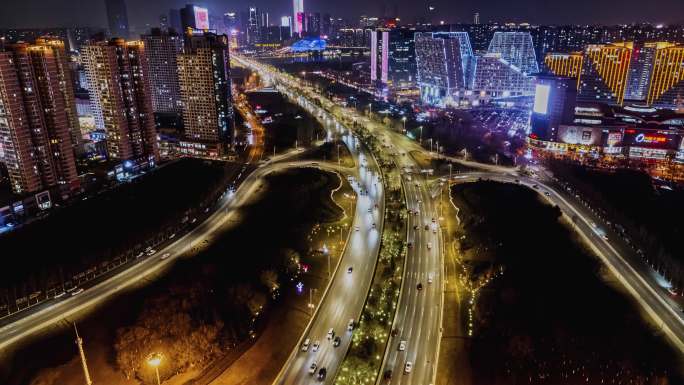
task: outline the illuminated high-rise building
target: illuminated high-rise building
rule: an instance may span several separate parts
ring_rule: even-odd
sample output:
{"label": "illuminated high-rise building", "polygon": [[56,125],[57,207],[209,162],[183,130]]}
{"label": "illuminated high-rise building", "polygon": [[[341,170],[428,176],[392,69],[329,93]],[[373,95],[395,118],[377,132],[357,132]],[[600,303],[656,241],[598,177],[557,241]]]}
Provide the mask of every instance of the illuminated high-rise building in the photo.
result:
{"label": "illuminated high-rise building", "polygon": [[70,120],[67,111],[68,107],[64,90],[64,81],[59,54],[50,44],[43,41],[39,44],[31,45],[23,43],[5,46],[0,53],[0,162],[4,163],[8,172],[13,191],[19,194],[39,191],[56,186],[62,185],[71,189],[79,186],[70,131]]}
{"label": "illuminated high-rise building", "polygon": [[532,36],[529,32],[495,32],[488,49],[488,54],[499,54],[503,60],[520,69],[523,73],[528,75],[539,72]]}
{"label": "illuminated high-rise building", "polygon": [[303,0],[293,0],[293,18],[294,28],[293,33],[301,34],[304,30],[304,11],[305,13],[304,7]]}
{"label": "illuminated high-rise building", "polygon": [[417,82],[420,89],[421,100],[426,104],[435,105],[441,105],[453,103],[458,99],[461,92],[471,87],[474,57],[468,34],[464,32],[418,32],[414,34],[417,77]]}
{"label": "illuminated high-rise building", "polygon": [[624,100],[632,52],[632,43],[618,43],[612,44],[590,45],[586,47],[579,86],[578,101],[601,102],[612,104],[622,105]]}
{"label": "illuminated high-rise building", "polygon": [[146,52],[149,65],[149,78],[151,90],[153,111],[156,113],[167,114],[180,114],[182,111],[182,105],[180,97],[180,92],[178,84],[177,61],[177,55],[183,52],[183,38],[174,32],[165,32],[158,29],[153,29],[150,34],[144,35],[142,37]]}
{"label": "illuminated high-rise building", "polygon": [[502,58],[500,54],[485,54],[485,55],[477,57],[474,74],[473,91],[479,93],[479,97],[489,99],[504,98],[520,96],[530,96],[534,94],[534,78],[521,71],[518,67],[511,64]]}
{"label": "illuminated high-rise building", "polygon": [[126,5],[124,0],[105,0],[105,5],[107,14],[110,36],[124,38],[124,39],[128,38],[129,28]]}
{"label": "illuminated high-rise building", "polygon": [[389,61],[389,30],[383,29],[379,29],[371,31],[371,44],[370,65],[371,83],[375,85],[385,85],[388,83]]}
{"label": "illuminated high-rise building", "polygon": [[684,104],[684,46],[671,46],[663,46],[656,51],[653,65],[653,69],[647,99],[648,104],[658,107],[677,109],[681,109]]}
{"label": "illuminated high-rise building", "polygon": [[107,155],[109,159],[143,161],[158,159],[158,149],[155,130],[147,60],[144,44],[140,41],[127,42],[122,39],[113,39],[107,42],[91,42],[82,49],[82,56],[88,79],[91,104],[97,128],[105,131],[106,139]]}
{"label": "illuminated high-rise building", "polygon": [[[630,66],[627,80],[627,84],[625,98],[631,100],[642,101],[646,100],[653,71],[653,66],[656,52],[660,43],[651,43],[635,42],[632,49],[632,56],[630,60]],[[672,44],[665,43],[667,46]]]}
{"label": "illuminated high-rise building", "polygon": [[185,53],[178,55],[178,72],[181,97],[183,104],[183,118],[186,139],[191,142],[213,145],[216,150],[213,155],[217,156],[221,154],[231,139],[232,116],[228,41],[227,36],[205,32],[192,34],[186,37]]}
{"label": "illuminated high-rise building", "polygon": [[545,56],[544,63],[545,68],[554,75],[576,79],[579,86],[579,79],[581,74],[584,57],[582,52],[578,52],[576,53],[571,53],[567,54],[561,53],[549,53]]}
{"label": "illuminated high-rise building", "polygon": [[60,83],[60,89],[64,98],[64,109],[67,115],[68,126],[73,145],[77,153],[80,153],[80,146],[83,141],[83,134],[80,129],[80,126],[76,109],[76,99],[74,93],[74,80],[72,75],[73,71],[65,47],[64,41],[51,37],[44,37],[36,39],[35,45],[49,48],[55,57],[59,73]]}

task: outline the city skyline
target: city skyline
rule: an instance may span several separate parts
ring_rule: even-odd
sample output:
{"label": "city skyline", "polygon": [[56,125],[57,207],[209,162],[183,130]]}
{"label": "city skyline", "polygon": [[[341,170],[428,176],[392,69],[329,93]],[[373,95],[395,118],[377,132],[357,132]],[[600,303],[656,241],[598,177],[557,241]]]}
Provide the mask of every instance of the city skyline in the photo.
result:
{"label": "city skyline", "polygon": [[[657,6],[644,8],[638,0],[593,2],[589,0],[582,0],[563,4],[543,2],[538,0],[523,0],[513,3],[498,0],[480,4],[473,0],[452,4],[445,0],[433,1],[428,5],[435,8],[431,12],[426,4],[402,0],[379,2],[371,4],[357,0],[352,0],[352,4],[328,3],[321,0],[310,0],[305,5],[305,12],[326,12],[336,17],[348,18],[353,21],[363,14],[374,16],[398,16],[410,24],[419,18],[434,23],[471,23],[475,13],[479,13],[480,23],[497,22],[528,22],[534,24],[625,24],[645,22],[653,23],[676,24],[684,22],[680,12],[681,4],[676,0],[657,0]],[[107,27],[107,20],[104,2],[70,2],[66,0],[29,0],[5,5],[0,17],[0,28],[62,27],[79,26]],[[142,3],[126,2],[131,30],[136,33],[143,33],[147,29],[158,24],[160,15],[170,8],[179,8],[190,2],[175,0],[155,0]],[[276,24],[279,16],[292,14],[292,1],[243,1],[227,3],[214,0],[194,2],[209,8],[210,14],[239,11],[250,6],[256,6],[275,16],[271,19]],[[39,8],[44,12],[35,12]]]}

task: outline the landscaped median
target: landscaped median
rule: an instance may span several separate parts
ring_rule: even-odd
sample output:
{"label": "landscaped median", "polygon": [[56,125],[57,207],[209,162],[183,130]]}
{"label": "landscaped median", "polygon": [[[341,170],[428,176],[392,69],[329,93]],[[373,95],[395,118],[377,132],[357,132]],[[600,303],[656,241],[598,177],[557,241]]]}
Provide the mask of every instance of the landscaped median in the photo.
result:
{"label": "landscaped median", "polygon": [[400,174],[388,154],[384,153],[373,136],[365,130],[356,130],[361,139],[371,150],[376,157],[381,170],[384,189],[386,193],[386,206],[385,219],[379,256],[372,282],[358,325],[354,331],[351,345],[338,373],[335,384],[342,385],[371,384],[375,382],[380,371],[398,302],[406,254],[406,242],[407,220],[404,195],[401,184]]}

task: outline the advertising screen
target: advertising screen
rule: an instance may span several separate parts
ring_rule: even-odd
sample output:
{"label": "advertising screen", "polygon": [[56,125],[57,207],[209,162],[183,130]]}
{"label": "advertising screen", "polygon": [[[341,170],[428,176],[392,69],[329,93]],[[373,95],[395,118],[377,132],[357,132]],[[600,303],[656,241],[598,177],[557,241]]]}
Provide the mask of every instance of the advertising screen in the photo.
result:
{"label": "advertising screen", "polygon": [[194,6],[194,10],[195,24],[196,29],[207,30],[209,28],[208,10],[205,8]]}
{"label": "advertising screen", "polygon": [[536,87],[534,104],[533,111],[535,113],[547,115],[548,111],[548,107],[550,92],[550,86],[543,84],[538,84]]}
{"label": "advertising screen", "polygon": [[624,140],[627,145],[636,147],[649,148],[676,149],[680,143],[680,139],[678,135],[664,131],[632,129],[626,129]]}

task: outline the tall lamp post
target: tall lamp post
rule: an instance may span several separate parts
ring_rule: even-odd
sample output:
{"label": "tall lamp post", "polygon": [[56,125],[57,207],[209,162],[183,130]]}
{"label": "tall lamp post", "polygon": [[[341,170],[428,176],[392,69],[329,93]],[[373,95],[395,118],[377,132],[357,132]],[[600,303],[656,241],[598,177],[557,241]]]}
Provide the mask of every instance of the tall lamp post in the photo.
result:
{"label": "tall lamp post", "polygon": [[157,381],[157,385],[160,385],[159,364],[160,366],[162,359],[162,355],[159,353],[153,353],[148,356],[147,361],[148,365],[149,365],[155,369],[156,377]]}

